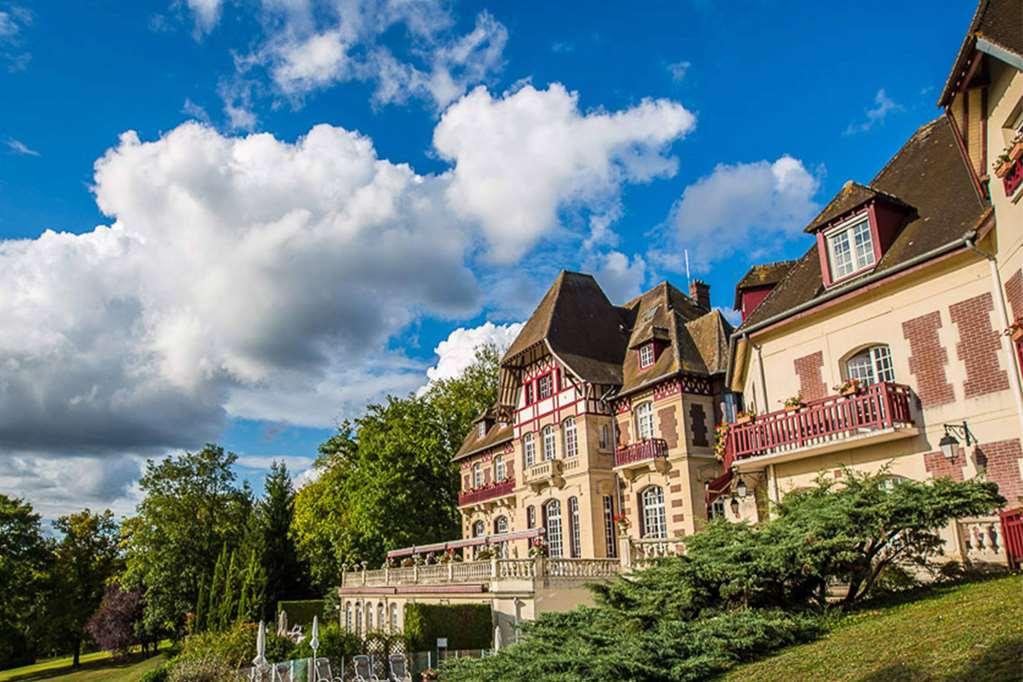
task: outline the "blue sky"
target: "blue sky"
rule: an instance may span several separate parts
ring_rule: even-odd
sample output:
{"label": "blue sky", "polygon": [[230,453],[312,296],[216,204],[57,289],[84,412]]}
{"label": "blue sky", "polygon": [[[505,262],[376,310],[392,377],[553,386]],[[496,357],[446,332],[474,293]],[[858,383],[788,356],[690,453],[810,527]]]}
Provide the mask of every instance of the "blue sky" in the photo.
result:
{"label": "blue sky", "polygon": [[[0,271],[6,329],[0,337],[0,491],[25,495],[50,515],[85,504],[129,510],[137,494],[132,485],[142,459],[216,440],[244,457],[239,472],[257,486],[269,456],[286,456],[301,471],[335,422],[390,391],[404,392],[457,370],[477,340],[507,340],[560,268],[594,271],[612,299],[623,299],[665,278],[685,287],[679,253],[688,248],[698,275],[711,283],[714,305],[731,306],[734,283],[752,262],[794,257],[808,247],[800,225],[848,179],[867,181],[918,126],[939,114],[934,103],[974,8],[970,3],[683,2],[635,3],[422,3],[413,7],[363,0],[42,3],[0,1]],[[260,144],[241,142],[255,133],[268,134]]]}

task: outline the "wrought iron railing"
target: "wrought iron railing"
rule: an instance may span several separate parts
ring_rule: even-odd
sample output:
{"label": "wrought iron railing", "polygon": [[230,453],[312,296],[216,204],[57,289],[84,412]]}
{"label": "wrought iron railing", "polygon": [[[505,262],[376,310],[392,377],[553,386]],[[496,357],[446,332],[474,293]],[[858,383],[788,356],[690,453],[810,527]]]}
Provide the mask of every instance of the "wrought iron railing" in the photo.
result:
{"label": "wrought iron railing", "polygon": [[615,466],[622,466],[654,459],[667,457],[668,446],[665,440],[656,438],[647,438],[618,449],[615,453]]}
{"label": "wrought iron railing", "polygon": [[474,504],[514,493],[515,483],[514,477],[508,477],[501,481],[494,482],[484,486],[466,491],[459,494],[459,505],[462,506]]}

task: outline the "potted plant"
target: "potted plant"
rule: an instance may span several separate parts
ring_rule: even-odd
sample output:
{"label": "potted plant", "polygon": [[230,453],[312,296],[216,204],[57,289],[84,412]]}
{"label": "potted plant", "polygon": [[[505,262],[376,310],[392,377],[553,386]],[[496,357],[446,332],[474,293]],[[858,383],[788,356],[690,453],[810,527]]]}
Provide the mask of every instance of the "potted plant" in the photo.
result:
{"label": "potted plant", "polygon": [[421,673],[421,678],[424,682],[428,681],[432,682],[439,679],[439,673],[436,669],[430,668],[425,668]]}
{"label": "potted plant", "polygon": [[747,410],[741,411],[736,414],[735,423],[738,424],[745,424],[753,421],[756,416],[755,410],[749,409]]}
{"label": "potted plant", "polygon": [[803,402],[800,394],[798,392],[797,394],[788,398],[783,401],[783,407],[786,412],[794,412],[803,407]]}
{"label": "potted plant", "polygon": [[1003,151],[992,163],[996,177],[1001,178],[1005,176],[1012,167],[1013,161],[1007,152]]}
{"label": "potted plant", "polygon": [[414,560],[410,557],[406,557],[401,560],[400,566],[404,568],[409,568],[415,565]]}
{"label": "potted plant", "polygon": [[727,436],[729,429],[729,424],[724,422],[717,425],[715,429],[714,452],[715,455],[719,461],[723,460],[727,449]]}
{"label": "potted plant", "polygon": [[1011,160],[1015,161],[1023,156],[1023,131],[1019,131],[1014,137],[1009,146],[1009,150],[1008,154]]}
{"label": "potted plant", "polygon": [[481,561],[490,560],[494,555],[492,550],[489,546],[485,546],[476,551],[476,560]]}
{"label": "potted plant", "polygon": [[414,553],[412,559],[414,565],[419,566],[423,565],[424,561],[422,555],[418,553]]}
{"label": "potted plant", "polygon": [[858,394],[862,387],[861,381],[856,378],[850,378],[839,385],[832,388],[837,391],[838,391],[840,395],[847,397]]}
{"label": "potted plant", "polygon": [[629,529],[630,523],[627,516],[624,513],[620,512],[614,515],[614,521],[619,531],[623,533]]}
{"label": "potted plant", "polygon": [[543,538],[539,537],[534,537],[530,543],[529,555],[531,558],[540,557],[546,557],[548,554],[548,548]]}

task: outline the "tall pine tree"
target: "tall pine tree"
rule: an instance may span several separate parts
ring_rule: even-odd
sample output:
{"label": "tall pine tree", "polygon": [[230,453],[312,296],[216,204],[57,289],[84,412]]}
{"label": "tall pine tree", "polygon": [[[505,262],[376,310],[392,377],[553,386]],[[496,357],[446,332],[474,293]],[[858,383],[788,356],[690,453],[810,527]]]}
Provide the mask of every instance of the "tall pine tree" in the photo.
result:
{"label": "tall pine tree", "polygon": [[222,595],[227,561],[227,546],[223,545],[217,560],[211,580],[208,605],[206,613],[206,618],[207,622],[206,629],[213,631],[221,630],[222,625],[220,618],[220,600]]}
{"label": "tall pine tree", "polygon": [[220,598],[219,617],[220,629],[227,629],[234,623],[237,615],[237,602],[238,570],[236,558],[236,552],[232,550],[226,565],[225,578]]}
{"label": "tall pine tree", "polygon": [[274,462],[265,482],[265,494],[258,507],[259,526],[262,547],[261,564],[265,579],[265,589],[261,603],[261,618],[271,621],[274,617],[278,600],[300,598],[310,596],[310,582],[306,565],[299,559],[292,533],[295,493],[285,462]]}

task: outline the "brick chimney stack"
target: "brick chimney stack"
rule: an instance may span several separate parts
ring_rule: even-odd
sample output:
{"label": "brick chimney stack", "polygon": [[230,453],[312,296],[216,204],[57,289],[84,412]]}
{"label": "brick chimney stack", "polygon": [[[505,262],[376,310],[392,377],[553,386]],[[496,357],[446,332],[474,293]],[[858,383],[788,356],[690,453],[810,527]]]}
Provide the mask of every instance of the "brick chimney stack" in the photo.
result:
{"label": "brick chimney stack", "polygon": [[690,283],[690,297],[696,304],[709,311],[711,309],[710,290],[710,286],[704,281],[697,279],[693,279]]}

